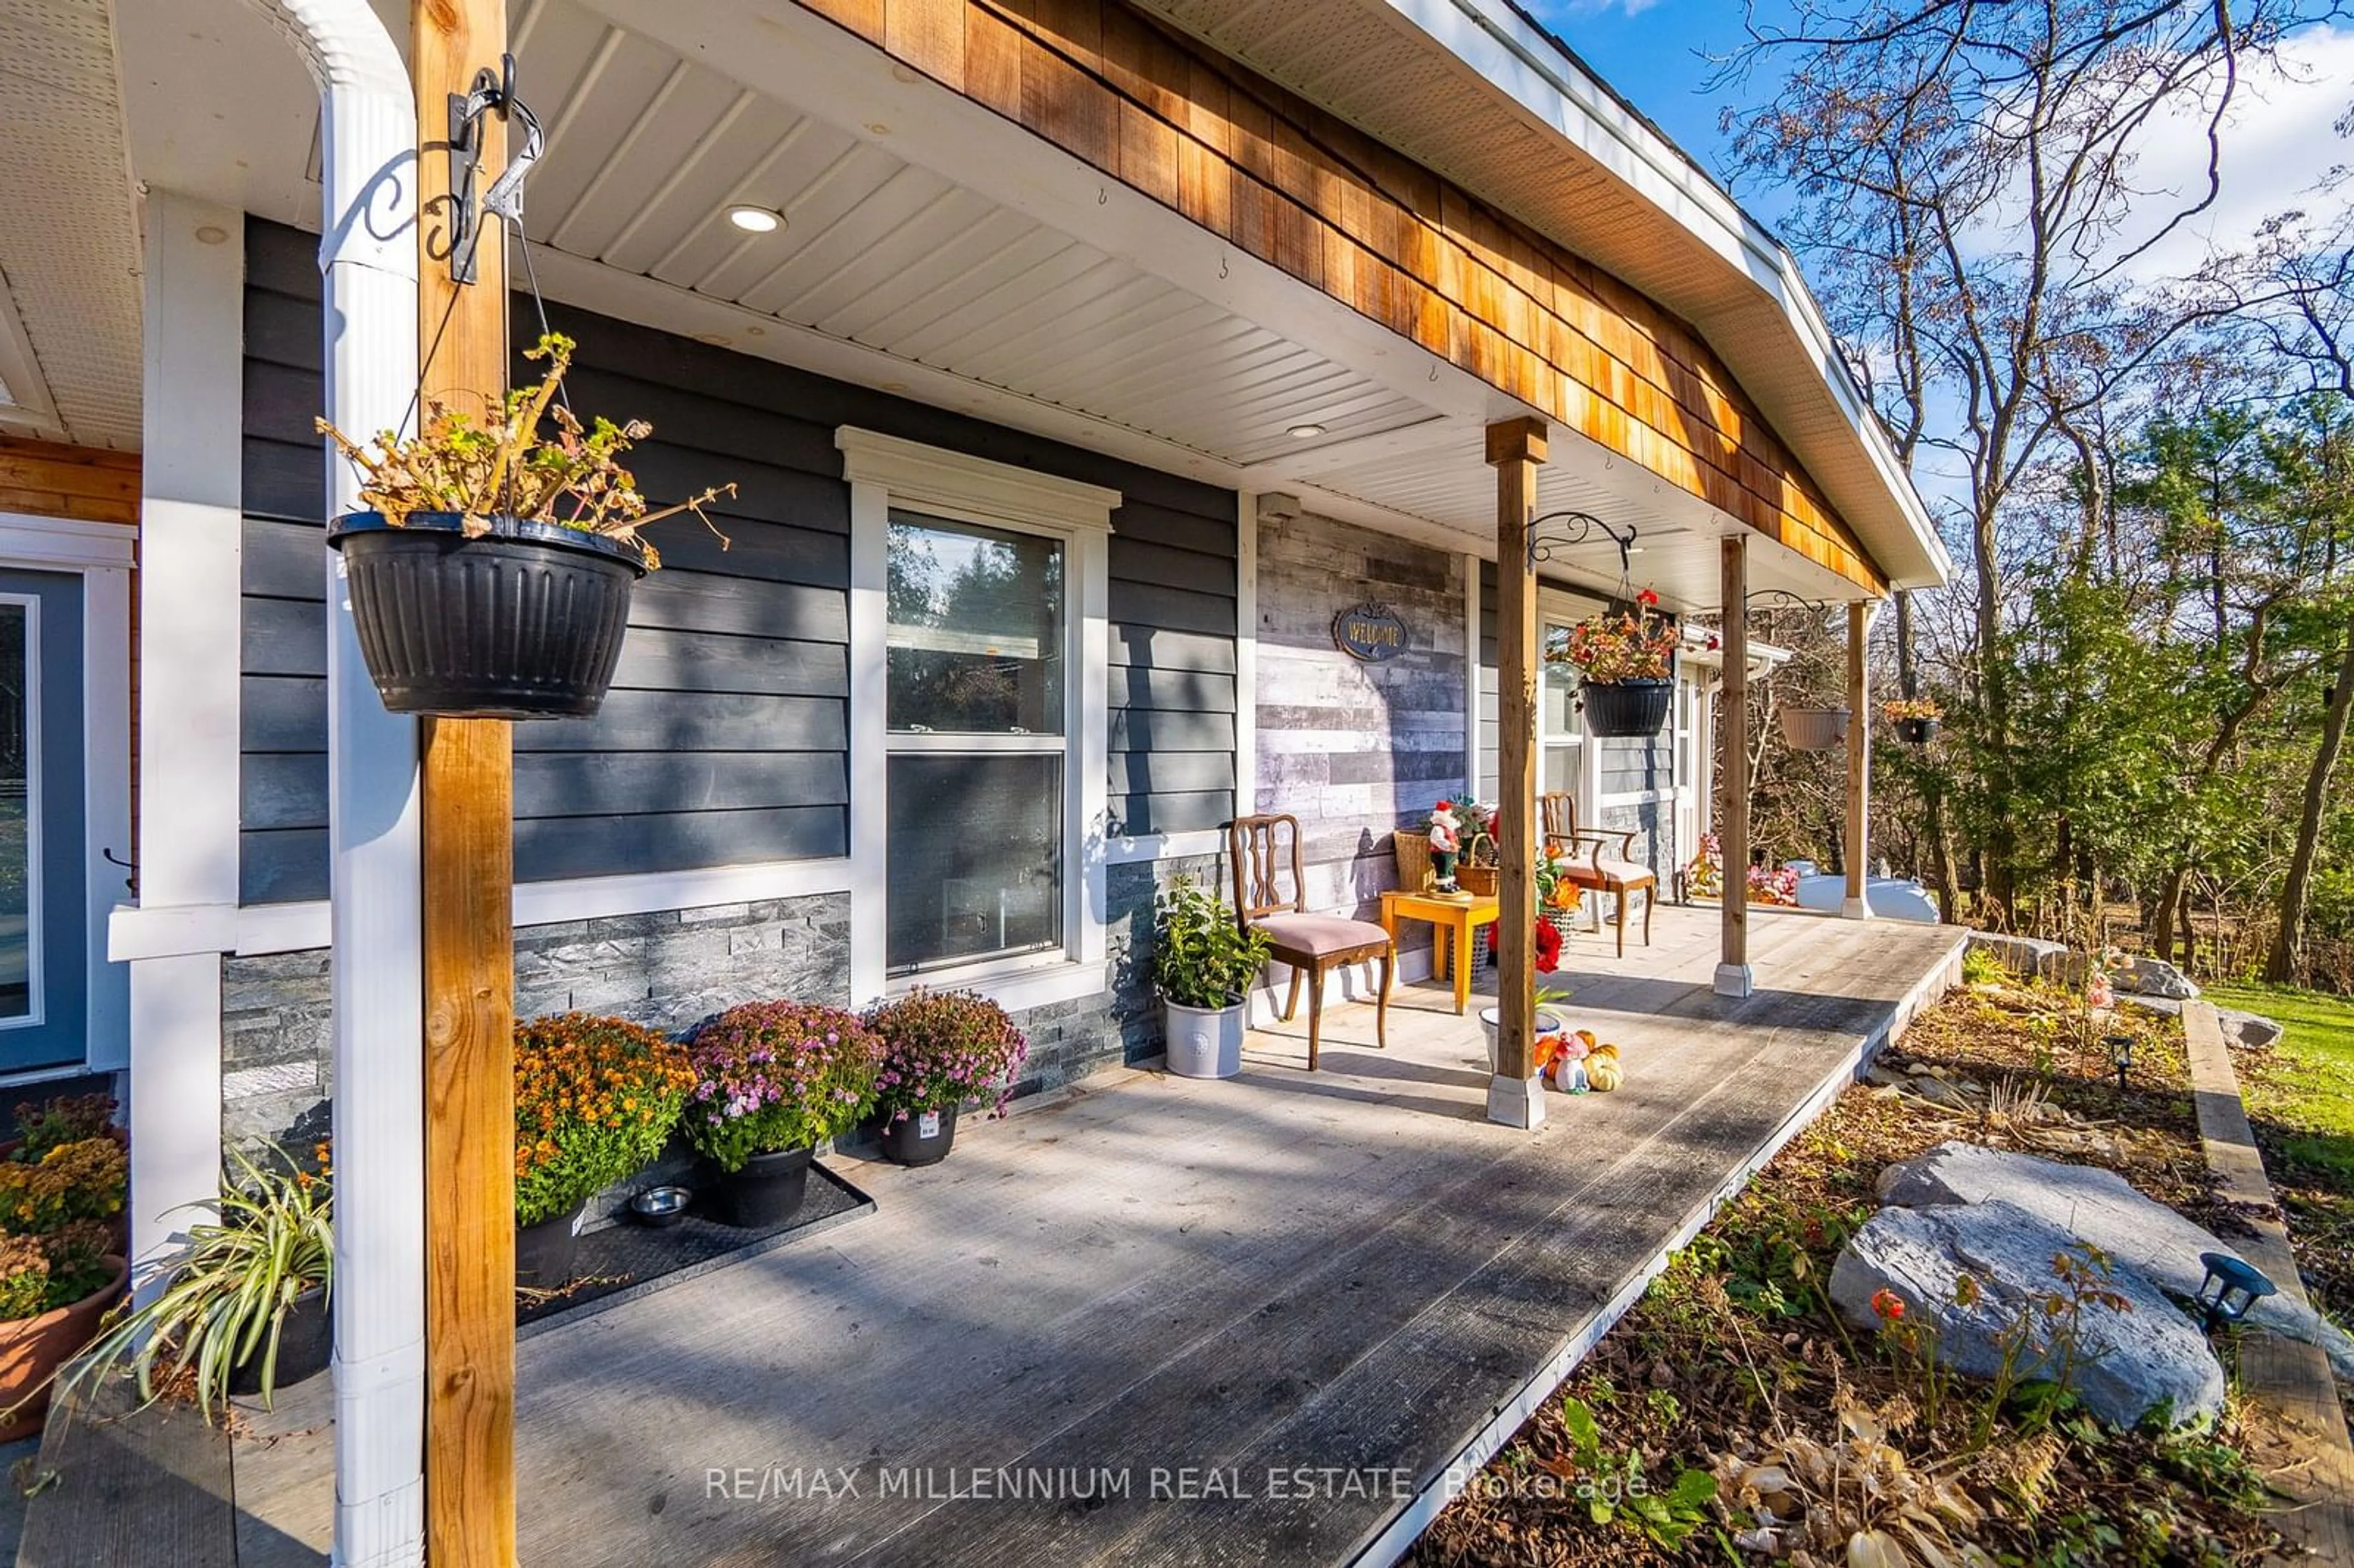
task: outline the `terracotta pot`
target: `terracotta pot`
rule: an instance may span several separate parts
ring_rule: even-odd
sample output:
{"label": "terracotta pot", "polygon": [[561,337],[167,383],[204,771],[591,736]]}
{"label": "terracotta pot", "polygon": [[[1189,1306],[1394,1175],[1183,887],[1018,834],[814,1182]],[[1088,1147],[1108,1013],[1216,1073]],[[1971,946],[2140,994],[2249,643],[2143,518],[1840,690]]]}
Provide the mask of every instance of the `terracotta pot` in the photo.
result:
{"label": "terracotta pot", "polygon": [[128,1265],[122,1257],[110,1256],[104,1260],[112,1271],[107,1285],[78,1301],[29,1318],[0,1322],[0,1410],[13,1410],[13,1415],[0,1423],[0,1443],[38,1434],[49,1403],[49,1379],[61,1365],[88,1346],[100,1331],[103,1316],[122,1296],[128,1279]]}

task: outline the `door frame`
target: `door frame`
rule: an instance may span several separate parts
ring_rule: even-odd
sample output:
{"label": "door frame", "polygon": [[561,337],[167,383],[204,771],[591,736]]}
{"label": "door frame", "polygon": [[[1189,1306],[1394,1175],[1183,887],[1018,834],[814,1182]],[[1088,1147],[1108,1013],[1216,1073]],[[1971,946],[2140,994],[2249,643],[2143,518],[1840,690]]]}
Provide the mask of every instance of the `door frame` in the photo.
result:
{"label": "door frame", "polygon": [[117,903],[129,901],[125,870],[106,858],[110,848],[127,861],[133,857],[131,730],[132,694],[131,591],[135,562],[136,529],[127,524],[84,522],[0,511],[0,567],[80,577],[83,584],[82,673],[85,839],[83,849],[86,939],[86,1044],[81,1062],[0,1076],[2,1086],[128,1067],[130,1012],[127,967],[107,959],[109,916]]}

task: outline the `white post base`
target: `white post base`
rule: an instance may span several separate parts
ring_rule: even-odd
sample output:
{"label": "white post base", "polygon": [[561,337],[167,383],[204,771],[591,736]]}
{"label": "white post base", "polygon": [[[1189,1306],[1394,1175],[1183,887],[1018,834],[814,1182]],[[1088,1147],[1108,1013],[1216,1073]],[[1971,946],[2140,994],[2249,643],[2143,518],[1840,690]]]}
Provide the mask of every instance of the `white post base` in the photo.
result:
{"label": "white post base", "polygon": [[1720,963],[1715,969],[1712,988],[1715,994],[1730,998],[1744,998],[1752,994],[1755,989],[1755,974],[1753,966]]}
{"label": "white post base", "polygon": [[1517,1128],[1533,1130],[1545,1120],[1544,1090],[1540,1077],[1522,1079],[1500,1075],[1492,1075],[1488,1094],[1487,1111],[1490,1120]]}
{"label": "white post base", "polygon": [[1843,899],[1840,913],[1842,919],[1865,920],[1872,917],[1867,897],[1850,896]]}

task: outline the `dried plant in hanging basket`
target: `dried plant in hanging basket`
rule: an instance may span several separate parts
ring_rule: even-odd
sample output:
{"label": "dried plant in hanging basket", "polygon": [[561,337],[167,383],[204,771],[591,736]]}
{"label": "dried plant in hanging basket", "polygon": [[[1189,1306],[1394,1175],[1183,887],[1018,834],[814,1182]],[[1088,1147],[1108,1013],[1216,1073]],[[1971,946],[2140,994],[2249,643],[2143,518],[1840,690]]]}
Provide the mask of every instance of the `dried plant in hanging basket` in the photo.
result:
{"label": "dried plant in hanging basket", "polygon": [[621,458],[653,428],[641,419],[620,424],[599,416],[585,426],[559,397],[577,344],[562,334],[545,334],[525,357],[548,364],[541,381],[512,389],[490,408],[495,416],[486,422],[445,403],[431,403],[417,436],[381,431],[365,448],[323,418],[314,423],[365,474],[360,498],[395,527],[403,526],[413,513],[459,515],[466,538],[490,534],[494,516],[550,524],[616,540],[632,548],[648,569],[660,566],[658,553],[638,532],[649,524],[684,512],[693,514],[718,534],[705,507],[737,491],[733,482],[652,511]]}

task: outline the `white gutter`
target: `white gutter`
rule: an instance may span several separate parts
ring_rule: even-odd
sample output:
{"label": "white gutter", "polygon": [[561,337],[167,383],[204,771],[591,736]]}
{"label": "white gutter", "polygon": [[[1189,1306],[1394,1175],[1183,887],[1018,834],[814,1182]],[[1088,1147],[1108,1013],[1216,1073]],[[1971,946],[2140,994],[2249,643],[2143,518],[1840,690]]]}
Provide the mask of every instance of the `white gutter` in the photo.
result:
{"label": "white gutter", "polygon": [[[362,664],[337,556],[322,549],[327,577],[335,1279],[334,1291],[336,1501],[333,1561],[340,1568],[412,1568],[423,1559],[425,1349],[423,1286],[425,1264],[419,853],[415,724],[385,711]],[[343,430],[361,438],[403,424],[419,379],[414,90],[394,42],[366,0],[254,0],[302,52],[323,94],[323,266],[326,341],[324,414]],[[357,507],[357,476],[349,462],[329,457],[326,494],[330,515]]]}

